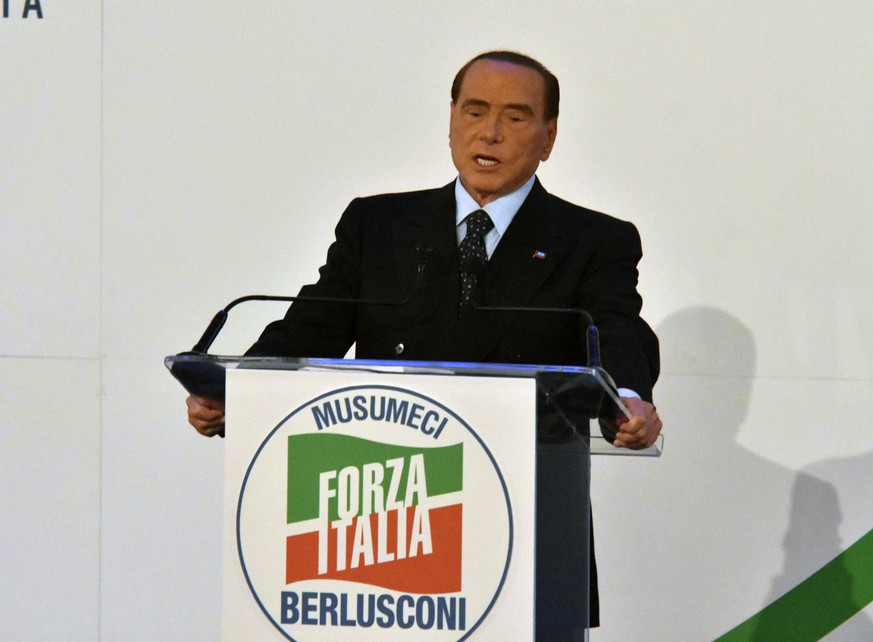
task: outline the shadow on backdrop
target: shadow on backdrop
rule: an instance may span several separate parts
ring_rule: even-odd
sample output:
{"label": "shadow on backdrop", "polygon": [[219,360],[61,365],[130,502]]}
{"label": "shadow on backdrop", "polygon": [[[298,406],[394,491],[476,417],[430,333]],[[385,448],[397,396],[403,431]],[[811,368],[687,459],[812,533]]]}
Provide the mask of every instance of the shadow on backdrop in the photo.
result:
{"label": "shadow on backdrop", "polygon": [[[838,532],[843,516],[839,495],[833,484],[802,470],[795,478],[789,523],[783,542],[784,560],[782,572],[773,579],[767,603],[773,606],[763,609],[757,616],[749,639],[754,642],[819,640],[826,636],[830,642],[852,642],[873,640],[873,621],[862,610],[868,602],[857,595],[856,584],[858,577],[841,556],[846,546]],[[860,459],[866,460],[867,478],[873,461],[869,456]],[[813,581],[807,578],[826,565]],[[840,466],[843,460],[829,460],[829,464]]]}
{"label": "shadow on backdrop", "polygon": [[[856,596],[855,575],[841,563],[840,553],[853,542],[843,542],[839,533],[844,507],[873,504],[863,480],[869,479],[873,465],[873,454],[823,461],[798,472],[770,460],[736,443],[737,432],[746,420],[755,377],[756,346],[753,334],[741,321],[722,309],[701,306],[683,309],[667,317],[656,329],[661,340],[665,374],[678,378],[693,377],[694,391],[678,385],[671,393],[670,410],[682,417],[683,423],[707,431],[698,449],[701,460],[719,460],[727,473],[718,479],[701,468],[689,472],[699,472],[698,489],[688,488],[692,496],[698,495],[697,505],[704,507],[698,516],[711,524],[700,531],[711,535],[713,524],[718,524],[719,541],[713,543],[713,559],[724,560],[723,576],[750,591],[759,589],[767,579],[753,571],[746,577],[755,555],[769,556],[756,539],[756,525],[761,524],[761,534],[774,519],[774,507],[788,504],[788,527],[782,539],[783,563],[780,573],[771,579],[769,591],[760,611],[723,638],[758,642],[818,640],[827,635],[829,642],[873,640],[873,621],[860,610],[867,604]],[[789,609],[772,608],[773,604],[830,562],[826,591],[818,594],[813,603],[798,602]],[[852,480],[852,469],[859,484],[840,483],[840,493],[830,480]],[[727,566],[737,564],[744,577],[736,577],[737,571]],[[804,421],[804,417],[788,417],[786,421]],[[834,624],[821,628],[827,620]]]}

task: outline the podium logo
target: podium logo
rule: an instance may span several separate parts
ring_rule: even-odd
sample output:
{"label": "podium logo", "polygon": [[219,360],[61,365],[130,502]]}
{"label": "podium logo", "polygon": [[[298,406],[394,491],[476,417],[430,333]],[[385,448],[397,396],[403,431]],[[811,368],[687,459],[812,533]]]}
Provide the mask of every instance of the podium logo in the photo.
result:
{"label": "podium logo", "polygon": [[288,524],[316,524],[317,528],[286,538],[286,584],[308,579],[339,579],[413,593],[447,593],[461,591],[463,443],[439,448],[418,449],[379,443],[349,436],[332,434],[306,434],[288,437]]}
{"label": "podium logo", "polygon": [[410,390],[384,386],[362,386],[330,391],[296,409],[271,432],[254,456],[244,480],[237,513],[238,554],[251,592],[269,621],[290,640],[367,640],[377,636],[414,640],[458,640],[467,638],[486,618],[502,587],[512,551],[511,507],[502,475],[488,448],[469,424],[444,405]]}

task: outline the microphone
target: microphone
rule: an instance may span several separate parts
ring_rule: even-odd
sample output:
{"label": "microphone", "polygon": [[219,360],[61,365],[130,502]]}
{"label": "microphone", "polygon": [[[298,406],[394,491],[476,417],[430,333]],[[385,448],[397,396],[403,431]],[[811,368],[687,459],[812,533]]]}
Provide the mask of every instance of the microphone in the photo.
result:
{"label": "microphone", "polygon": [[555,308],[511,306],[479,306],[474,298],[471,306],[475,310],[489,312],[522,313],[545,313],[568,314],[579,316],[587,325],[585,332],[585,341],[587,357],[587,367],[602,370],[600,355],[599,332],[590,313],[581,308]]}
{"label": "microphone", "polygon": [[215,315],[201,337],[188,354],[206,354],[226,322],[230,310],[237,305],[249,301],[270,301],[293,302],[322,303],[338,303],[362,305],[387,306],[401,306],[409,303],[420,288],[425,270],[433,250],[425,243],[418,243],[415,248],[416,260],[416,279],[412,289],[403,300],[353,299],[338,297],[298,296],[266,295],[248,295],[235,299],[228,304]]}
{"label": "microphone", "polygon": [[585,341],[587,356],[587,367],[598,372],[611,389],[615,407],[630,419],[632,416],[629,410],[618,400],[617,393],[618,388],[611,376],[601,365],[600,354],[599,332],[590,313],[586,310],[581,308],[557,308],[510,306],[478,306],[474,298],[472,302],[472,309],[487,312],[516,313],[539,313],[572,314],[580,317],[587,326],[585,330]]}

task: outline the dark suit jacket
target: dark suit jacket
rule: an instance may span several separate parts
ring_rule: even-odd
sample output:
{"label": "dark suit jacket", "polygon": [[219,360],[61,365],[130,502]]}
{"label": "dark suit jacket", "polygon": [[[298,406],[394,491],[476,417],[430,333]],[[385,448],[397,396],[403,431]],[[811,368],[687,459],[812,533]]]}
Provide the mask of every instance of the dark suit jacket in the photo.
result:
{"label": "dark suit jacket", "polygon": [[[587,359],[582,325],[573,315],[473,311],[458,318],[459,275],[453,183],[439,189],[355,199],[343,214],[317,283],[301,289],[302,296],[401,301],[415,289],[419,245],[430,247],[431,255],[421,284],[407,305],[390,307],[310,303],[293,304],[284,319],[270,324],[248,354],[309,357],[343,357],[354,342],[356,358],[585,365]],[[639,315],[642,302],[636,290],[638,262],[642,255],[639,235],[632,224],[566,202],[546,192],[538,179],[479,278],[476,295],[481,306],[571,307],[588,310],[600,330],[603,365],[619,387],[631,388],[650,401],[659,368],[657,338]]]}
{"label": "dark suit jacket", "polygon": [[[258,355],[342,358],[354,342],[357,358],[585,365],[584,325],[573,315],[474,311],[458,315],[460,283],[453,183],[439,189],[355,199],[342,216],[317,284],[303,287],[300,296],[400,301],[412,294],[409,304],[397,306],[357,306],[345,304],[295,303],[284,319],[270,324],[248,354]],[[586,309],[593,317],[601,333],[602,363],[619,387],[631,388],[650,401],[659,368],[657,338],[639,315],[642,302],[636,290],[638,262],[642,254],[639,236],[633,225],[550,196],[537,180],[478,280],[477,297],[480,305]],[[589,553],[587,527],[587,469],[570,455],[569,465],[558,466],[546,443],[538,447],[537,627],[539,640],[577,639],[584,622],[579,611],[579,571]],[[592,547],[590,551],[590,625],[598,624],[597,580]],[[432,252],[419,287],[415,286],[420,246],[428,246]]]}

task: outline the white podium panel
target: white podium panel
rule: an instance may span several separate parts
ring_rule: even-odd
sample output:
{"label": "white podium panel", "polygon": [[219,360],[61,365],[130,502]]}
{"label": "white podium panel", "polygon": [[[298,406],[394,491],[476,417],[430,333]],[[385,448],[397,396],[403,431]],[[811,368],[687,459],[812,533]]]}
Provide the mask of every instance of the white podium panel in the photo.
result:
{"label": "white podium panel", "polygon": [[225,640],[461,640],[532,640],[534,628],[534,539],[536,478],[535,383],[533,379],[345,371],[228,369],[226,437],[223,636]]}

